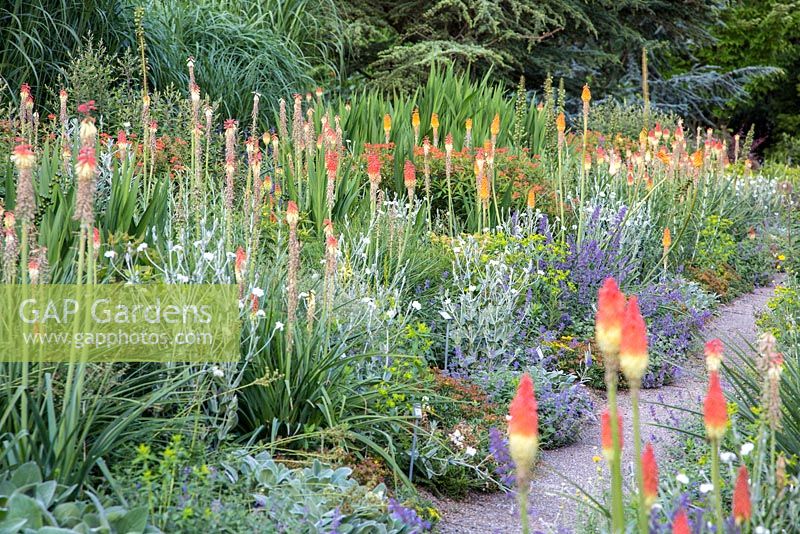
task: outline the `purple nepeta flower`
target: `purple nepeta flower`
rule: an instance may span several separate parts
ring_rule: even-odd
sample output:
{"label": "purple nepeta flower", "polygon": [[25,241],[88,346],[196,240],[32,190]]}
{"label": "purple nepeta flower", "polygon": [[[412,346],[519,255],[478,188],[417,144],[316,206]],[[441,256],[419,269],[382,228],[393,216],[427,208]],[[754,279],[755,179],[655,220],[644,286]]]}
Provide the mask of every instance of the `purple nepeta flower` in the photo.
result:
{"label": "purple nepeta flower", "polygon": [[506,486],[513,488],[515,485],[515,467],[508,448],[508,440],[501,431],[494,427],[489,429],[489,450],[496,464],[495,472],[500,478],[501,483]]}
{"label": "purple nepeta flower", "polygon": [[427,531],[431,529],[431,526],[430,522],[423,520],[414,509],[402,505],[395,499],[389,498],[388,510],[391,517],[398,519],[410,528],[410,533],[415,534]]}

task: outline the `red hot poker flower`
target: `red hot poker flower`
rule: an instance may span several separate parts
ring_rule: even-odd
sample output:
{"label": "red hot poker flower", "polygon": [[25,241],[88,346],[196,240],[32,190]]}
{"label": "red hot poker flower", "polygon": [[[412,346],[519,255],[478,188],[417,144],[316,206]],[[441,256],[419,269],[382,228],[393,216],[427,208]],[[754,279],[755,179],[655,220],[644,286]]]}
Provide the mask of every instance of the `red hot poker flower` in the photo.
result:
{"label": "red hot poker flower", "polygon": [[723,352],[723,344],[720,340],[715,338],[707,342],[704,349],[707,367],[710,373],[718,371],[722,360]]}
{"label": "red hot poker flower", "polygon": [[14,147],[11,159],[12,161],[18,168],[27,170],[33,168],[35,164],[35,155],[30,144],[19,144]]}
{"label": "red hot poker flower", "polygon": [[672,534],[692,534],[691,528],[685,510],[681,507],[676,514],[673,520],[672,529]]}
{"label": "red hot poker flower", "polygon": [[525,373],[521,379],[516,394],[509,407],[509,420],[508,425],[510,454],[517,468],[519,479],[525,479],[538,451],[538,409],[533,384],[529,375]]}
{"label": "red hot poker flower", "polygon": [[727,424],[727,405],[722,390],[718,373],[713,371],[710,376],[710,381],[707,395],[704,404],[704,420],[707,436],[709,440],[720,440],[724,435]]}
{"label": "red hot poker flower", "polygon": [[286,221],[289,226],[295,226],[299,221],[299,212],[297,204],[293,201],[289,201],[287,204],[286,215]]}
{"label": "red hot poker flower", "polygon": [[633,385],[639,384],[648,364],[648,345],[646,327],[638,305],[638,298],[634,295],[626,304],[623,317],[622,328],[622,333],[619,352],[620,364],[621,369],[627,380]]}
{"label": "red hot poker flower", "polygon": [[658,491],[658,468],[652,444],[648,443],[642,455],[642,460],[643,488],[641,489],[644,495],[645,503],[648,509],[656,502]]}
{"label": "red hot poker flower", "polygon": [[415,187],[416,183],[416,172],[415,168],[413,164],[410,160],[406,160],[404,167],[404,183],[407,188]]}
{"label": "red hot poker flower", "polygon": [[370,179],[376,179],[380,177],[381,167],[381,163],[380,158],[378,154],[374,152],[370,152],[367,156],[367,173]]}
{"label": "red hot poker flower", "polygon": [[733,501],[733,516],[736,524],[740,525],[750,520],[752,513],[749,485],[748,482],[749,474],[746,467],[743,464],[739,469],[734,490]]}
{"label": "red hot poker flower", "polygon": [[614,278],[607,278],[598,292],[598,299],[596,319],[596,337],[597,343],[603,353],[608,357],[615,357],[619,352],[622,333],[622,323],[626,301]]}
{"label": "red hot poker flower", "polygon": [[[607,461],[611,461],[613,458],[613,437],[611,427],[611,418],[608,409],[601,414],[601,445],[603,454]],[[622,421],[621,415],[618,412],[617,417],[617,432],[620,449],[621,450],[623,446]]]}
{"label": "red hot poker flower", "polygon": [[247,257],[247,255],[243,247],[239,246],[235,253],[235,274],[238,280],[244,271]]}

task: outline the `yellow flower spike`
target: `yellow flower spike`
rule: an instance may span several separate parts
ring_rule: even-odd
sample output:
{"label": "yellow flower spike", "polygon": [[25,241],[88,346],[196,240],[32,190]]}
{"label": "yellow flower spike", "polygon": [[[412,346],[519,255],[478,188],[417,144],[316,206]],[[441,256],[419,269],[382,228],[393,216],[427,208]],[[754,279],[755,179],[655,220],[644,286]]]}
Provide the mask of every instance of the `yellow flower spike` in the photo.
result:
{"label": "yellow flower spike", "polygon": [[435,129],[438,129],[440,124],[439,122],[439,118],[437,113],[433,113],[432,112],[430,124],[431,122],[431,127]]}
{"label": "yellow flower spike", "polygon": [[558,132],[563,134],[565,131],[566,126],[564,113],[559,113],[559,114],[556,119],[556,127]]}
{"label": "yellow flower spike", "polygon": [[388,113],[383,116],[383,128],[384,130],[386,143],[388,143],[392,124],[391,116]]}
{"label": "yellow flower spike", "polygon": [[581,96],[581,100],[586,104],[588,104],[591,100],[591,92],[589,87],[586,83],[583,88]]}
{"label": "yellow flower spike", "polygon": [[491,135],[496,137],[499,133],[500,129],[500,118],[499,113],[496,113],[493,119],[491,124],[490,131]]}

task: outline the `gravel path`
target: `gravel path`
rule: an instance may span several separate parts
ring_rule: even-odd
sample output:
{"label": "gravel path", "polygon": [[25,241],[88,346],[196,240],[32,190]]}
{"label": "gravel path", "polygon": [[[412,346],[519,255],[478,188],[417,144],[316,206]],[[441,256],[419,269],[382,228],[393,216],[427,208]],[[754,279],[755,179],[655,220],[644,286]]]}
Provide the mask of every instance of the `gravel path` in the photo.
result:
{"label": "gravel path", "polygon": [[[570,529],[578,523],[579,505],[569,496],[576,497],[576,490],[563,477],[576,482],[594,495],[602,494],[607,486],[608,474],[605,461],[595,461],[599,453],[600,435],[598,422],[594,421],[587,424],[579,441],[573,445],[552,451],[543,451],[532,482],[529,508],[532,531],[557,532],[563,527]],[[684,412],[659,405],[700,407],[706,386],[702,356],[697,355],[688,361],[674,384],[657,389],[641,391],[641,415],[644,439],[653,443],[657,457],[669,444],[674,435],[670,430],[648,425],[654,423],[675,425]],[[449,534],[464,533],[520,533],[516,518],[516,505],[511,495],[499,493],[489,494],[474,493],[460,501],[433,499],[443,516],[436,531]],[[768,286],[743,296],[722,308],[719,315],[706,326],[705,338],[719,337],[726,345],[735,343],[745,350],[748,343],[754,343],[757,333],[755,319],[773,293],[775,286]],[[633,450],[630,426],[631,416],[630,396],[626,390],[619,394],[619,407],[626,429],[623,454],[625,479],[629,484],[633,479]],[[605,392],[593,391],[598,418],[605,405]]]}

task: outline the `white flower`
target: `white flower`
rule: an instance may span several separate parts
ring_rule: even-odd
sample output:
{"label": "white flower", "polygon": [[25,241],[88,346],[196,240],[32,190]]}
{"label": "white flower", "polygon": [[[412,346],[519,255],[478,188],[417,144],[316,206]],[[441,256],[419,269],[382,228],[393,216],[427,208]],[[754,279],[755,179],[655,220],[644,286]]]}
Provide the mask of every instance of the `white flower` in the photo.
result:
{"label": "white flower", "polygon": [[411,303],[411,307],[416,310],[418,311],[421,310],[421,303],[415,300]]}
{"label": "white flower", "polygon": [[725,451],[720,453],[720,460],[724,463],[731,463],[735,461],[736,459],[736,455],[731,452]]}
{"label": "white flower", "polygon": [[467,446],[465,450],[465,454],[470,457],[472,457],[476,455],[477,451],[474,447],[468,446]]}
{"label": "white flower", "polygon": [[754,529],[754,533],[757,534],[770,534],[770,530],[760,525]]}
{"label": "white flower", "polygon": [[112,250],[109,250],[104,253],[104,257],[110,259],[114,259],[117,255],[117,253],[116,252]]}
{"label": "white flower", "polygon": [[147,243],[143,242],[139,244],[137,248],[137,252],[141,252],[147,249],[148,247]]}
{"label": "white flower", "polygon": [[283,331],[284,327],[284,323],[283,323],[279,321],[275,323],[274,331]]}
{"label": "white flower", "polygon": [[689,480],[688,476],[683,473],[681,473],[676,476],[676,481],[681,484],[685,485],[689,484]]}
{"label": "white flower", "polygon": [[220,368],[217,366],[213,366],[211,370],[214,377],[220,378],[224,377],[224,371]]}
{"label": "white flower", "polygon": [[172,253],[173,252],[179,253],[183,251],[183,247],[180,245],[174,245],[171,249]]}
{"label": "white flower", "polygon": [[262,318],[266,315],[264,310],[263,309],[259,309],[256,313],[255,315],[260,318]]}
{"label": "white flower", "polygon": [[446,321],[452,320],[453,317],[447,312],[443,310],[440,310],[439,313],[442,318]]}
{"label": "white flower", "polygon": [[214,258],[214,254],[210,252],[207,252],[203,253],[203,258],[207,261],[212,261]]}
{"label": "white flower", "polygon": [[708,493],[714,489],[714,488],[713,484],[709,483],[702,483],[699,488],[700,492],[704,494]]}
{"label": "white flower", "polygon": [[264,290],[260,288],[256,287],[255,286],[252,290],[252,294],[257,297],[260,298],[264,296]]}
{"label": "white flower", "polygon": [[741,446],[740,453],[741,456],[744,457],[748,456],[753,450],[755,445],[751,442],[746,442]]}
{"label": "white flower", "polygon": [[189,281],[189,277],[185,275],[181,274],[177,274],[176,277],[177,281],[178,281],[182,283],[186,283]]}
{"label": "white flower", "polygon": [[235,260],[236,258],[236,254],[232,252],[228,252],[227,251],[226,256],[229,260]]}
{"label": "white flower", "polygon": [[477,290],[477,287],[474,285],[470,285],[467,289],[468,292],[473,292]]}

